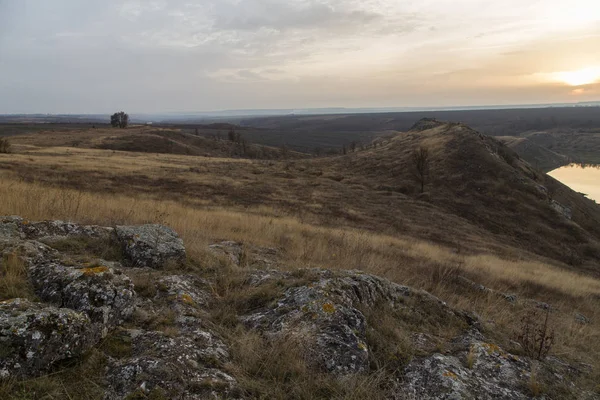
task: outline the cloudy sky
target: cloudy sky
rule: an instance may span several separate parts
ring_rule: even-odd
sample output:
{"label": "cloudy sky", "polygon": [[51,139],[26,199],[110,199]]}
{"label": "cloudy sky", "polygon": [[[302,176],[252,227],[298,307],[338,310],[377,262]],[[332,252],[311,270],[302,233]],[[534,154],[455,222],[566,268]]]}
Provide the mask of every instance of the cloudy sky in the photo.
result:
{"label": "cloudy sky", "polygon": [[131,112],[194,111],[261,108],[449,106],[565,102],[600,100],[600,0],[239,0],[153,1],[93,0],[0,0],[0,113],[95,113],[124,109]]}

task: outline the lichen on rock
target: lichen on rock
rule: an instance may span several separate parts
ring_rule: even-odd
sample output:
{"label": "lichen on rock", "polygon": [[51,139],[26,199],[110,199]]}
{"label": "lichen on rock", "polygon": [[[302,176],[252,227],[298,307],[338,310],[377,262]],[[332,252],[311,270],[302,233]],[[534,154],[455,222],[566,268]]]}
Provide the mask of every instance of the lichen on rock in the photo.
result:
{"label": "lichen on rock", "polygon": [[0,378],[35,376],[48,371],[51,366],[58,361],[81,355],[96,343],[96,338],[91,326],[91,321],[85,313],[66,308],[60,308],[33,303],[23,299],[16,299],[0,303]]}
{"label": "lichen on rock", "polygon": [[186,252],[182,239],[178,236],[176,232],[166,226],[154,224],[134,226],[116,226],[116,232],[117,236],[124,250],[125,255],[130,262],[135,267],[147,267],[155,269],[159,269],[163,268],[170,263],[182,263],[186,257]]}

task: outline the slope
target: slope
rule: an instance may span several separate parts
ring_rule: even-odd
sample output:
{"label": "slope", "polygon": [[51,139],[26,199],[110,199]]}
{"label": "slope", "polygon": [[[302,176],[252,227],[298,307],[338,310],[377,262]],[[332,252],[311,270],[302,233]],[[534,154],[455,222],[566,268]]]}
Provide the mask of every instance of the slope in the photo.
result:
{"label": "slope", "polygon": [[527,138],[511,136],[501,136],[496,138],[501,141],[507,146],[516,152],[521,157],[529,162],[534,167],[544,172],[548,172],[565,165],[569,164],[569,159],[567,156],[560,154],[545,147],[537,144]]}
{"label": "slope", "polygon": [[[334,159],[337,168],[346,170],[356,183],[367,185],[373,190],[384,187],[403,192],[449,214],[463,219],[494,236],[498,241],[597,272],[597,262],[600,257],[600,208],[596,203],[573,191],[561,183],[532,167],[514,152],[493,138],[485,136],[463,124],[443,123],[431,125],[430,120],[424,125],[417,124],[411,131],[395,136],[381,147],[351,154],[348,160]],[[430,178],[424,194],[420,194],[413,176],[412,152],[420,146],[428,147],[430,156]]]}
{"label": "slope", "polygon": [[228,125],[211,125],[198,128],[198,134],[190,133],[178,128],[169,128],[146,126],[133,126],[125,130],[102,127],[94,128],[89,127],[75,128],[68,126],[61,126],[48,129],[42,129],[28,128],[34,133],[12,136],[10,140],[13,144],[40,147],[67,147],[90,148],[147,153],[173,154],[212,157],[250,158],[265,159],[292,158],[307,157],[304,154],[292,151],[250,143],[244,140],[243,129],[239,140],[235,142],[221,138],[232,126]]}

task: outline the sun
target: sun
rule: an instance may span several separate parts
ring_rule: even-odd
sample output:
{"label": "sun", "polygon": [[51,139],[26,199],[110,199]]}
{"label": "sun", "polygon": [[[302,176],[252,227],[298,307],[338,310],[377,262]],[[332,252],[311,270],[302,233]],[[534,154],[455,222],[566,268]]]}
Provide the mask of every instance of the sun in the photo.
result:
{"label": "sun", "polygon": [[571,71],[567,71],[559,72],[554,74],[556,80],[557,80],[571,86],[579,86],[591,84],[595,83],[600,81],[600,67],[593,67],[577,70]]}

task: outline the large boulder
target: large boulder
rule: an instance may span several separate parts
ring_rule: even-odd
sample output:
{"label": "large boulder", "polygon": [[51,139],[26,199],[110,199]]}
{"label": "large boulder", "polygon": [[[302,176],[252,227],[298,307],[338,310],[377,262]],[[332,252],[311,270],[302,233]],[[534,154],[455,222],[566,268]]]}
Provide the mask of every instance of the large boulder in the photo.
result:
{"label": "large boulder", "polygon": [[151,331],[127,331],[128,341],[132,344],[131,356],[120,360],[113,360],[108,365],[106,379],[108,386],[106,393],[106,400],[128,398],[136,395],[147,396],[153,393],[161,393],[165,398],[190,399],[223,398],[234,390],[236,383],[235,379],[220,369],[228,359],[229,355],[225,344],[210,332],[198,329],[194,332],[170,337],[161,332]]}
{"label": "large boulder", "polygon": [[147,267],[155,269],[159,269],[163,268],[170,263],[180,263],[184,261],[186,257],[186,252],[182,239],[178,236],[176,232],[166,226],[154,224],[134,226],[116,226],[116,232],[117,236],[124,250],[125,255],[129,260],[133,267]]}
{"label": "large boulder", "polygon": [[401,398],[430,400],[439,399],[462,399],[469,398],[486,400],[497,399],[516,400],[532,398],[526,391],[526,385],[530,378],[531,372],[531,365],[527,359],[507,353],[495,344],[477,341],[473,341],[466,352],[450,355],[437,353],[428,357],[415,359],[407,366],[403,384],[398,391],[402,394]]}
{"label": "large boulder", "polygon": [[135,294],[131,280],[118,269],[114,268],[109,264],[86,267],[76,267],[66,266],[56,261],[48,261],[32,264],[29,269],[29,274],[37,295],[42,301],[62,307],[70,308],[77,311],[84,312],[98,329],[98,335],[103,338],[111,328],[120,324],[134,312],[134,306]]}
{"label": "large boulder", "polygon": [[20,226],[22,219],[19,217],[12,216],[14,217],[0,217],[0,244],[7,244],[23,238],[23,235],[20,229]]}
{"label": "large boulder", "polygon": [[124,342],[130,344],[130,350],[127,356],[110,360],[105,379],[107,383],[106,400],[128,398],[152,398],[156,396],[189,400],[202,399],[236,398],[237,381],[224,370],[224,366],[231,362],[229,349],[210,323],[206,323],[204,306],[209,302],[208,282],[192,275],[171,275],[162,277],[156,280],[157,292],[152,298],[137,298],[136,323],[141,329],[123,331]]}
{"label": "large boulder", "polygon": [[60,308],[33,303],[23,299],[14,299],[0,303],[0,378],[35,376],[48,371],[51,366],[58,361],[81,355],[95,344],[95,337],[89,317],[84,313],[65,308]]}
{"label": "large boulder", "polygon": [[[365,316],[361,310],[374,308],[383,304],[393,307],[405,308],[412,313],[413,306],[420,304],[423,309],[435,309],[441,315],[445,314],[461,319],[441,301],[425,292],[415,290],[391,282],[385,279],[355,271],[340,272],[334,273],[330,271],[311,271],[317,278],[310,284],[288,288],[280,299],[276,299],[276,304],[249,315],[242,317],[243,322],[250,327],[264,332],[268,335],[284,337],[298,342],[306,348],[307,361],[332,373],[343,375],[366,372],[369,367],[369,349],[367,341],[367,324]],[[256,279],[247,279],[262,284],[269,283],[265,272],[259,272]],[[273,273],[272,276],[281,279],[281,273]]]}

